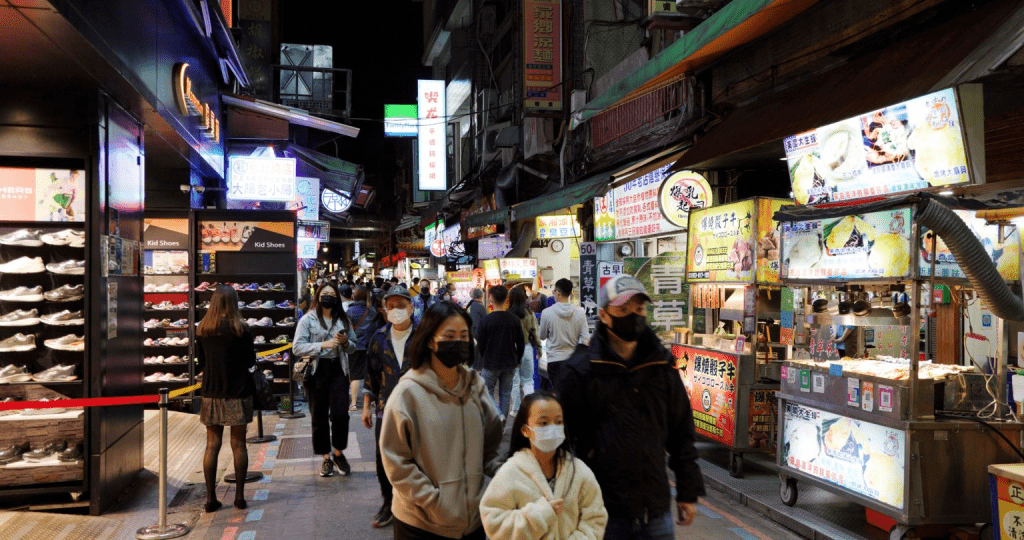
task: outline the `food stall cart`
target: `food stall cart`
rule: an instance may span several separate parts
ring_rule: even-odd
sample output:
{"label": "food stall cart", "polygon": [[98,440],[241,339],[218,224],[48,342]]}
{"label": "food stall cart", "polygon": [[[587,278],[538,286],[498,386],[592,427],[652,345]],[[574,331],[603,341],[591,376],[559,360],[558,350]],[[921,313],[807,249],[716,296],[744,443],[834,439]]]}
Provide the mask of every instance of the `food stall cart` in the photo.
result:
{"label": "food stall cart", "polygon": [[780,322],[779,259],[779,228],[771,216],[787,201],[765,198],[756,198],[719,206],[694,210],[690,213],[686,276],[689,283],[691,300],[688,304],[688,330],[695,329],[694,307],[706,309],[703,333],[684,331],[672,348],[691,399],[696,433],[703,438],[725,445],[730,451],[729,473],[734,477],[742,474],[744,452],[774,452],[775,404],[774,393],[778,390],[781,360],[788,357],[789,344],[783,342]]}
{"label": "food stall cart", "polygon": [[[994,383],[959,356],[953,364],[938,364],[921,357],[935,358],[935,350],[922,351],[920,333],[935,307],[924,292],[935,290],[935,283],[948,282],[959,290],[968,288],[964,275],[993,311],[1024,317],[1024,306],[1006,307],[1006,293],[1019,304],[1003,280],[1019,273],[1019,236],[998,236],[1011,250],[999,245],[987,251],[978,235],[944,204],[951,201],[924,194],[837,208],[785,208],[774,216],[782,223],[781,281],[794,290],[796,323],[807,336],[782,367],[781,390],[778,396],[778,465],[781,482],[779,495],[787,506],[797,503],[797,480],[840,494],[898,522],[889,537],[904,538],[912,528],[924,525],[979,523],[990,518],[987,464],[1017,461],[1022,424],[1006,420],[1006,349],[997,351]],[[831,325],[898,335],[901,348],[894,356],[875,354],[873,359],[838,357],[831,339]],[[994,406],[962,407],[963,398],[979,376],[992,394]],[[995,273],[1003,253],[1012,253],[1018,270],[1008,277]],[[972,261],[953,272],[953,260]],[[980,407],[991,411],[987,418],[979,418]],[[830,299],[838,291],[838,302]]]}

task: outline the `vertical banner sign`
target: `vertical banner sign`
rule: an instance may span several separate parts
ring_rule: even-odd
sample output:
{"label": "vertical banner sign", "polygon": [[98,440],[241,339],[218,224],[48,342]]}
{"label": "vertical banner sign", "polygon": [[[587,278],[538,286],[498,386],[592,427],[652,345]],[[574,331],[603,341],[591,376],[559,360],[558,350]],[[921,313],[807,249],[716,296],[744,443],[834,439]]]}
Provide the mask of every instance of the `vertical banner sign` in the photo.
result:
{"label": "vertical banner sign", "polygon": [[423,191],[437,191],[447,189],[446,114],[446,97],[445,80],[418,80],[418,112],[419,116],[418,139],[419,167],[419,189]]}
{"label": "vertical banner sign", "polygon": [[529,109],[553,110],[562,108],[562,38],[561,17],[562,11],[561,0],[524,0],[524,97],[524,108]]}
{"label": "vertical banner sign", "polygon": [[585,310],[588,322],[591,329],[595,328],[598,317],[598,306],[597,302],[598,290],[597,248],[594,242],[582,242],[580,246],[580,301]]}
{"label": "vertical banner sign", "polygon": [[594,198],[594,227],[595,241],[601,242],[603,241],[616,240],[614,196],[613,192],[609,192],[603,196]]}

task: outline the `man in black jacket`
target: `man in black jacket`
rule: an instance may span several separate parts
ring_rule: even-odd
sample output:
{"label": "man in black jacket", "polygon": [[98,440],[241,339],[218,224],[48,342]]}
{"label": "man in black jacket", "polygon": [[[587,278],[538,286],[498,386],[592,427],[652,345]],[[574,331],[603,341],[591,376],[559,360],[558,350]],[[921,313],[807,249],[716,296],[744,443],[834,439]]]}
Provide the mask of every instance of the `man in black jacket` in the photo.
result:
{"label": "man in black jacket", "polygon": [[489,395],[493,395],[495,387],[499,387],[499,398],[496,404],[504,417],[508,417],[513,378],[519,366],[525,350],[525,338],[519,318],[506,310],[506,301],[508,297],[508,289],[500,285],[490,288],[489,295],[494,311],[483,318],[477,331],[476,338],[483,369],[483,376]]}
{"label": "man in black jacket", "polygon": [[670,354],[645,322],[650,298],[640,282],[631,276],[620,275],[607,282],[600,292],[598,325],[587,350],[578,351],[563,367],[556,389],[564,410],[566,429],[579,457],[593,470],[601,488],[609,518],[605,540],[641,538],[672,540],[674,536],[665,454],[669,455],[668,466],[675,472],[678,525],[690,525],[695,517],[697,499],[705,493],[694,444],[694,425],[688,396]]}

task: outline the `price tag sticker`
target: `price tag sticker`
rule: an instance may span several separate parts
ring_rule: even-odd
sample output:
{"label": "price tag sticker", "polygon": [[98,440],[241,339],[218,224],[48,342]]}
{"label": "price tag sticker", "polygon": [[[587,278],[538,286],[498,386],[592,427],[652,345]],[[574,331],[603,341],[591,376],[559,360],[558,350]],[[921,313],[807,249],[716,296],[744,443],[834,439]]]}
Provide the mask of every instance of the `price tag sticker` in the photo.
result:
{"label": "price tag sticker", "polygon": [[832,363],[834,364],[830,364],[829,370],[829,374],[833,376],[840,377],[843,375],[843,368],[841,364],[836,364]]}

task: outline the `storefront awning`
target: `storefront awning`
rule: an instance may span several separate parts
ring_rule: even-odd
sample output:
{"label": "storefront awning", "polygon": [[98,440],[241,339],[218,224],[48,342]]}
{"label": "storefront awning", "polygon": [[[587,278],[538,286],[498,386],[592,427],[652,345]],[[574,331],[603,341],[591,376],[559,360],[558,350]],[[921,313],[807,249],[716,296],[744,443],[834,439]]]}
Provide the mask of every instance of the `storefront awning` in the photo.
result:
{"label": "storefront awning", "polygon": [[[339,192],[354,194],[361,186],[364,175],[363,166],[355,164],[291,143],[285,147],[288,153],[299,160],[299,168],[298,172],[300,176],[315,176],[321,180],[321,187],[327,187]],[[310,167],[316,171],[305,172],[301,169],[305,167]]]}
{"label": "storefront awning", "polygon": [[605,194],[612,180],[612,173],[605,173],[571,185],[552,193],[513,206],[511,215],[514,220],[525,219],[558,212],[574,205],[589,201],[596,197]]}
{"label": "storefront awning", "polygon": [[288,107],[253,98],[228,94],[222,94],[223,101],[226,105],[265,114],[269,116],[286,120],[290,123],[355,138],[359,133],[359,128],[331,121],[311,115],[305,110]]}
{"label": "storefront awning", "polygon": [[609,88],[604,94],[595,98],[573,114],[571,126],[574,130],[577,126],[618,103],[659,87],[686,73],[705,66],[716,58],[777,28],[818,1],[816,0],[734,0],[678,40],[669,46],[639,69]]}
{"label": "storefront awning", "polygon": [[[833,70],[768,96],[734,111],[693,144],[673,166],[671,170],[726,168],[770,163],[784,156],[783,139],[830,123],[862,114],[970,80],[961,74],[984,72],[997,67],[987,63],[995,60],[975,54],[980,50],[1000,50],[992,41],[1012,38],[1017,34],[1006,27],[1019,17],[1024,17],[1024,6],[1013,2],[993,2],[984,9],[965,11],[907,37],[891,42],[880,53],[860,56]],[[963,28],[994,28],[994,32],[964,32]]]}

